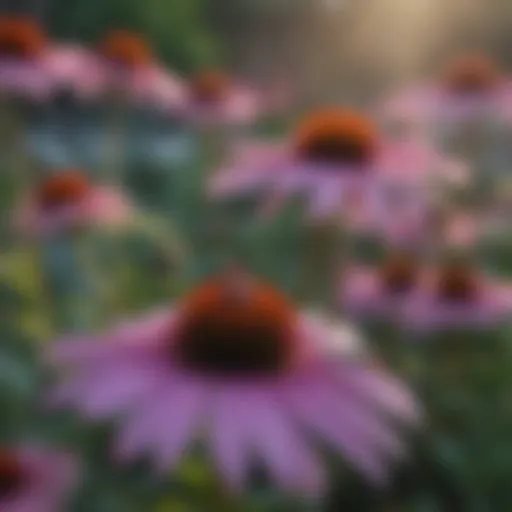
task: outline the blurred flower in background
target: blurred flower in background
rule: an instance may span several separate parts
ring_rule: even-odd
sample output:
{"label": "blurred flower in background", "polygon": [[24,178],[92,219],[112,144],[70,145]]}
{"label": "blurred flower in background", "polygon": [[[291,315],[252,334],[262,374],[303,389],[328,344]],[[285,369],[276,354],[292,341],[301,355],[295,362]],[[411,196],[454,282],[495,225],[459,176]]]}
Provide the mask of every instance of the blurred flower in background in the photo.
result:
{"label": "blurred flower in background", "polygon": [[98,91],[113,101],[117,99],[121,100],[125,95],[129,101],[139,102],[147,106],[155,106],[164,109],[170,109],[178,107],[181,96],[181,81],[160,65],[153,54],[149,44],[142,36],[123,30],[109,32],[98,45],[95,62],[89,71],[97,76],[98,82]]}
{"label": "blurred flower in background", "polygon": [[512,289],[509,283],[483,275],[463,261],[452,262],[441,265],[437,268],[423,264],[412,255],[404,254],[395,254],[380,268],[353,268],[344,274],[341,285],[340,300],[343,309],[358,318],[382,318],[393,321],[414,329],[467,328],[471,329],[491,327],[505,321],[511,312],[512,302]]}
{"label": "blurred flower in background", "polygon": [[[299,123],[289,141],[283,143],[245,144],[233,154],[233,160],[226,169],[219,169],[211,179],[210,189],[213,196],[232,196],[263,188],[270,189],[271,211],[288,196],[303,195],[307,196],[309,213],[314,218],[343,216],[345,212],[351,215],[352,197],[361,198],[359,204],[366,211],[371,211],[367,204],[375,200],[383,207],[392,196],[385,191],[412,194],[411,200],[426,201],[429,184],[463,178],[464,168],[445,158],[426,145],[408,142],[389,142],[382,136],[369,118],[352,110],[332,109],[311,114]],[[392,208],[381,208],[378,215],[386,215]]]}
{"label": "blurred flower in background", "polygon": [[4,446],[0,452],[0,508],[6,512],[19,512],[23,511],[44,512],[54,512],[61,509],[68,500],[78,482],[78,466],[75,460],[67,454],[52,451],[45,448],[26,446],[11,448]]}
{"label": "blurred flower in background", "polygon": [[191,77],[184,91],[185,101],[181,113],[194,124],[203,125],[244,125],[252,122],[265,112],[265,98],[256,91],[238,84],[235,80],[226,73],[215,70],[205,70]]}
{"label": "blurred flower in background", "polygon": [[131,211],[128,199],[113,187],[103,187],[93,184],[87,176],[80,171],[72,170],[66,170],[58,172],[43,179],[23,202],[15,213],[14,223],[16,228],[22,235],[38,238],[50,237],[61,232],[83,229],[89,227],[100,226],[104,227],[129,222]]}
{"label": "blurred flower in background", "polygon": [[44,30],[37,21],[28,17],[13,15],[2,15],[0,19],[0,87],[4,95],[19,96],[34,100],[42,100],[47,99],[51,96],[53,87],[53,77],[47,61],[47,57],[51,51],[51,44],[47,38]]}
{"label": "blurred flower in background", "polygon": [[449,153],[463,158],[476,169],[477,175],[473,185],[480,189],[481,197],[489,201],[490,175],[507,173],[509,153],[507,134],[510,128],[511,94],[511,83],[510,78],[500,65],[485,54],[476,53],[461,56],[447,63],[434,81],[411,89],[392,97],[384,105],[382,110],[384,119],[405,121],[412,132],[418,131],[443,148]]}
{"label": "blurred flower in background", "polygon": [[470,54],[461,56],[449,62],[435,82],[406,92],[394,98],[384,105],[384,113],[388,116],[407,121],[414,122],[416,126],[437,124],[442,125],[460,124],[491,117],[507,116],[510,108],[510,83],[498,64],[485,55],[481,54]]}
{"label": "blurred flower in background", "polygon": [[420,329],[433,330],[441,328],[487,328],[505,321],[510,317],[512,305],[512,288],[509,282],[483,275],[465,262],[447,263],[439,269],[426,273],[416,295],[411,297],[404,312],[404,320],[407,326]]}

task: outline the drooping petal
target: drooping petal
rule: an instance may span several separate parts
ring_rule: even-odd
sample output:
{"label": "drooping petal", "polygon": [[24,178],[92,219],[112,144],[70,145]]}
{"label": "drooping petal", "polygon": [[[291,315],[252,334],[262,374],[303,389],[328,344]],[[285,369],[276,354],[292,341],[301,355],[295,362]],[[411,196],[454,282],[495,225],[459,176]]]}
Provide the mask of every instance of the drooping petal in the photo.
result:
{"label": "drooping petal", "polygon": [[207,398],[208,394],[206,385],[196,382],[192,382],[188,379],[171,378],[161,390],[155,392],[155,397],[149,402],[134,410],[122,430],[115,449],[117,455],[123,460],[133,457],[137,453],[148,449],[152,455],[156,466],[160,471],[165,472],[177,464],[190,443],[208,404]]}
{"label": "drooping petal", "polygon": [[218,469],[229,484],[237,491],[242,491],[249,464],[249,456],[247,442],[247,432],[245,432],[245,415],[244,411],[247,405],[247,396],[240,390],[227,388],[216,390],[212,408],[211,429],[211,450]]}
{"label": "drooping petal", "polygon": [[250,451],[252,455],[264,461],[268,469],[282,486],[296,492],[318,494],[323,488],[325,484],[325,477],[316,457],[305,439],[298,432],[291,419],[280,405],[277,396],[272,389],[256,388],[246,389],[239,396],[243,399],[238,412],[237,426],[240,435],[245,437],[246,449]]}
{"label": "drooping petal", "polygon": [[[114,449],[116,457],[121,461],[129,460],[139,455],[145,451],[149,451],[153,444],[156,434],[162,427],[162,422],[169,421],[169,407],[171,399],[176,395],[177,391],[169,387],[170,381],[166,385],[154,390],[153,396],[148,396],[145,401],[141,401],[139,405],[133,408],[130,415],[121,429],[115,444]],[[180,412],[176,411],[176,415]]]}
{"label": "drooping petal", "polygon": [[386,458],[380,449],[374,445],[375,441],[355,424],[351,424],[350,420],[345,422],[344,417],[343,403],[338,400],[334,394],[328,394],[323,386],[318,386],[318,382],[313,381],[308,385],[292,385],[283,390],[283,402],[288,405],[299,421],[319,437],[339,450],[347,459],[376,485],[383,485],[387,480],[389,469],[386,462]]}
{"label": "drooping petal", "polygon": [[178,463],[193,439],[200,425],[201,418],[205,417],[209,403],[209,394],[207,386],[203,383],[195,383],[185,382],[181,388],[178,384],[169,397],[166,408],[167,416],[163,418],[159,430],[156,434],[153,447],[157,450],[155,454],[157,466],[163,471],[174,466]]}
{"label": "drooping petal", "polygon": [[340,370],[336,378],[337,378],[354,393],[354,396],[358,396],[372,404],[384,413],[395,416],[402,421],[416,423],[421,420],[422,412],[417,402],[406,386],[397,379],[391,375],[375,368],[365,368],[364,366],[352,365],[348,365]]}
{"label": "drooping petal", "polygon": [[14,453],[19,460],[27,481],[22,490],[10,499],[2,497],[0,505],[1,512],[54,512],[62,509],[67,500],[77,485],[80,469],[78,462],[67,453],[55,451],[43,447],[29,445],[14,449]]}

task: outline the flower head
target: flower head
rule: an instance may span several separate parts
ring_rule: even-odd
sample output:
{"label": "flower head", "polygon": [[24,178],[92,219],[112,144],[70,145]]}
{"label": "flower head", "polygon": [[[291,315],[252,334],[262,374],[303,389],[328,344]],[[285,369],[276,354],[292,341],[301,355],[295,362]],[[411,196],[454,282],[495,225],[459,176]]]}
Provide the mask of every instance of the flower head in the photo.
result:
{"label": "flower head", "polygon": [[499,119],[509,115],[510,107],[510,88],[507,84],[507,80],[497,63],[485,55],[477,54],[461,55],[448,63],[434,81],[405,90],[387,100],[383,107],[384,118],[406,120],[416,125],[457,128],[466,123],[489,118]]}
{"label": "flower head", "polygon": [[85,340],[58,344],[52,352],[51,362],[79,372],[58,387],[52,399],[54,403],[73,405],[90,418],[121,417],[123,421],[116,443],[116,455],[124,460],[148,453],[157,467],[165,471],[177,464],[192,441],[200,437],[207,440],[217,468],[228,483],[238,489],[244,484],[255,455],[260,455],[271,475],[283,486],[295,492],[319,492],[325,484],[323,469],[312,447],[310,436],[322,439],[344,454],[350,463],[374,483],[382,485],[388,473],[390,460],[403,454],[403,447],[391,419],[408,423],[417,419],[416,405],[407,391],[389,375],[365,364],[362,358],[353,356],[354,331],[297,310],[288,299],[270,285],[253,279],[237,270],[205,281],[175,308],[161,311],[145,319],[130,322],[98,341]]}
{"label": "flower head", "polygon": [[38,204],[42,210],[49,211],[78,204],[85,200],[90,193],[92,185],[86,175],[77,170],[71,170],[67,171],[63,171],[43,181],[35,192],[36,199]]}
{"label": "flower head", "polygon": [[[422,143],[406,141],[394,142],[387,141],[367,115],[347,109],[335,108],[314,113],[304,118],[285,143],[249,144],[235,152],[233,160],[228,167],[215,173],[210,183],[211,193],[217,196],[227,196],[265,189],[273,199],[277,195],[281,201],[294,194],[306,196],[310,217],[317,218],[351,216],[351,197],[362,198],[357,207],[374,216],[373,207],[383,191],[385,196],[390,186],[406,186],[415,199],[415,206],[421,205],[426,198],[425,191],[461,171],[459,167]],[[387,211],[378,211],[380,217]]]}
{"label": "flower head", "polygon": [[435,288],[439,299],[451,302],[470,302],[476,298],[480,292],[480,284],[474,271],[471,267],[457,263],[452,263],[447,265],[439,271],[436,277],[436,283]]}
{"label": "flower head", "polygon": [[350,169],[358,167],[363,169],[371,164],[377,150],[377,146],[380,140],[377,129],[369,119],[352,111],[334,110],[328,110],[313,114],[302,121],[297,128],[294,137],[294,146],[298,159],[315,164],[324,164],[328,166],[346,166]]}
{"label": "flower head", "polygon": [[53,89],[54,81],[51,70],[46,64],[46,58],[50,46],[43,30],[35,20],[18,15],[1,15],[0,20],[0,90],[4,93],[14,96],[22,96],[37,100],[46,99],[51,95]]}
{"label": "flower head", "polygon": [[512,285],[508,282],[483,275],[466,263],[457,261],[445,265],[427,274],[422,284],[403,312],[403,322],[409,327],[420,330],[435,331],[440,329],[463,328],[480,328],[485,329],[501,323],[509,317],[512,311]]}
{"label": "flower head", "polygon": [[18,492],[22,485],[25,478],[26,478],[25,471],[19,459],[14,452],[5,450],[0,452],[0,499],[3,497],[7,497]]}
{"label": "flower head", "polygon": [[54,512],[62,507],[70,492],[76,484],[77,472],[77,464],[67,455],[33,447],[9,448],[5,447],[0,450],[0,509],[4,512],[18,512],[22,511],[39,512]]}
{"label": "flower head", "polygon": [[23,17],[4,15],[0,17],[0,59],[33,60],[39,58],[44,51],[47,43],[45,35],[41,28],[35,20]]}
{"label": "flower head", "polygon": [[209,69],[200,72],[192,76],[184,87],[184,94],[185,98],[181,110],[183,116],[195,124],[202,125],[225,125],[250,123],[264,110],[263,101],[257,93],[237,83],[226,73],[219,70]]}
{"label": "flower head", "polygon": [[340,286],[340,298],[341,304],[349,314],[362,318],[382,318],[397,322],[409,328],[421,330],[436,330],[446,328],[489,328],[504,321],[512,311],[512,285],[483,275],[463,261],[453,261],[438,267],[421,266],[418,261],[403,258],[380,268],[368,268],[354,267],[344,274],[344,279]]}
{"label": "flower head", "polygon": [[179,341],[175,347],[175,358],[190,369],[196,368],[200,372],[224,375],[272,374],[286,370],[292,361],[294,348],[291,343],[292,327],[295,313],[292,307],[284,297],[271,287],[260,283],[247,283],[242,282],[225,283],[223,279],[206,284],[184,301],[179,326]]}
{"label": "flower head", "polygon": [[88,70],[94,78],[92,85],[95,95],[101,98],[112,96],[128,103],[158,108],[162,110],[173,110],[183,103],[183,87],[180,79],[164,69],[153,54],[150,44],[141,35],[125,30],[113,30],[105,35],[98,45],[95,58]]}
{"label": "flower head", "polygon": [[30,237],[44,237],[81,227],[86,227],[96,225],[115,225],[125,222],[129,216],[130,208],[127,201],[117,189],[95,185],[83,172],[75,170],[63,170],[45,178],[38,184],[27,198],[15,209],[14,220],[15,228],[24,235]]}
{"label": "flower head", "polygon": [[374,319],[397,320],[406,304],[414,293],[422,278],[423,270],[417,258],[411,253],[398,251],[392,253],[384,260],[380,266],[372,267],[353,266],[343,273],[342,281],[340,285],[340,300],[342,308],[351,316],[364,319]]}
{"label": "flower head", "polygon": [[416,260],[409,255],[405,254],[394,254],[384,264],[381,270],[381,279],[383,289],[392,294],[401,294],[409,291],[415,286],[418,275],[418,264]]}
{"label": "flower head", "polygon": [[149,67],[153,61],[151,50],[147,42],[141,36],[125,30],[116,30],[107,34],[99,44],[99,54],[108,61],[111,65],[128,70],[137,70]]}
{"label": "flower head", "polygon": [[472,55],[465,55],[448,63],[443,73],[442,80],[447,91],[456,95],[466,96],[486,94],[493,91],[501,83],[503,79],[501,71],[495,62],[484,55],[474,54]]}

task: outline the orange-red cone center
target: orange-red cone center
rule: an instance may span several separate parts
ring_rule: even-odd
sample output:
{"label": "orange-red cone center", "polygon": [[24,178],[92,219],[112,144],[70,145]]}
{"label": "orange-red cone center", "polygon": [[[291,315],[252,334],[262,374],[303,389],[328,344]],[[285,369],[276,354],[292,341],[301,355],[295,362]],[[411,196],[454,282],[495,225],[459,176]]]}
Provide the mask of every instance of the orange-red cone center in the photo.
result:
{"label": "orange-red cone center", "polygon": [[7,58],[30,59],[38,57],[42,52],[46,45],[46,39],[42,30],[36,22],[28,18],[5,16],[0,16],[0,57]]}
{"label": "orange-red cone center", "polygon": [[419,271],[417,263],[415,262],[413,258],[403,255],[397,255],[390,258],[384,265],[381,271],[381,275],[382,283],[386,291],[393,293],[402,293],[410,291],[417,283]]}
{"label": "orange-red cone center", "polygon": [[143,68],[147,66],[151,63],[152,57],[150,47],[144,39],[136,34],[126,31],[118,30],[120,31],[114,31],[107,35],[100,44],[100,54],[112,64],[126,69],[133,70]]}
{"label": "orange-red cone center", "polygon": [[0,500],[9,498],[19,490],[24,483],[26,476],[21,464],[15,454],[6,450],[0,450]]}
{"label": "orange-red cone center", "polygon": [[501,81],[501,75],[500,71],[494,62],[482,56],[469,56],[458,60],[450,64],[445,72],[444,81],[448,90],[457,94],[476,94],[485,93],[492,90]]}
{"label": "orange-red cone center", "polygon": [[300,123],[295,133],[294,144],[298,157],[303,160],[314,163],[322,164],[356,166],[363,166],[370,163],[376,151],[378,142],[378,135],[376,127],[366,117],[355,112],[338,109],[312,114]]}
{"label": "orange-red cone center", "polygon": [[230,80],[228,76],[220,72],[212,71],[201,73],[193,78],[190,85],[193,97],[198,101],[205,103],[216,103],[224,100],[229,93],[231,86]]}
{"label": "orange-red cone center", "polygon": [[37,200],[39,204],[43,209],[48,210],[65,206],[72,206],[79,203],[87,198],[91,188],[91,184],[85,175],[77,171],[64,171],[48,178],[42,182],[36,192]]}
{"label": "orange-red cone center", "polygon": [[181,314],[178,333],[178,340],[174,348],[176,357],[187,369],[213,375],[241,377],[249,375],[265,375],[281,371],[290,363],[294,353],[292,334],[295,313],[293,308],[285,297],[268,285],[257,282],[244,283],[240,288],[220,277],[202,285],[185,301]]}
{"label": "orange-red cone center", "polygon": [[439,296],[444,299],[452,301],[466,301],[474,299],[478,292],[478,286],[477,279],[472,269],[465,266],[450,265],[440,271],[437,284]]}

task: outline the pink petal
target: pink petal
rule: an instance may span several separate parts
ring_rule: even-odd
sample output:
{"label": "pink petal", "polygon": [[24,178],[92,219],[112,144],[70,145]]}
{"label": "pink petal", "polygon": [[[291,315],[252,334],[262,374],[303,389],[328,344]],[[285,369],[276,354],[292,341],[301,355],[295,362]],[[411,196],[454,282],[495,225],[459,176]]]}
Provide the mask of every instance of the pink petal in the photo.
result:
{"label": "pink petal", "polygon": [[91,222],[101,227],[103,225],[117,225],[126,224],[133,210],[133,208],[128,199],[120,191],[113,187],[97,187],[91,195],[86,206],[90,217]]}
{"label": "pink petal", "polygon": [[414,397],[403,383],[391,375],[373,368],[358,367],[357,365],[346,366],[340,373],[340,380],[356,395],[360,395],[363,399],[367,400],[384,413],[396,416],[403,421],[416,423],[421,420],[422,412],[417,403]]}
{"label": "pink petal", "polygon": [[126,363],[108,365],[93,372],[90,376],[89,386],[77,399],[79,409],[88,417],[95,419],[102,419],[127,410],[151,394],[153,390],[157,388],[165,376],[165,368],[157,364],[144,364],[144,362]]}
{"label": "pink petal", "polygon": [[262,107],[258,101],[258,97],[255,92],[248,90],[241,89],[234,92],[230,98],[226,102],[225,108],[226,110],[226,118],[232,123],[239,124],[245,124],[253,122],[256,117],[262,112]]}
{"label": "pink petal", "polygon": [[300,422],[314,431],[320,437],[341,451],[353,465],[365,474],[374,484],[381,485],[386,482],[389,469],[381,452],[378,447],[372,446],[373,440],[355,424],[351,424],[351,419],[344,420],[345,411],[343,401],[338,398],[334,392],[327,392],[321,381],[313,381],[305,385],[291,385],[283,390],[283,399],[285,404],[289,406]]}
{"label": "pink petal", "polygon": [[45,57],[45,66],[52,78],[56,89],[68,87],[81,98],[86,99],[91,99],[100,94],[101,88],[101,80],[98,71],[98,67],[94,55],[84,47],[77,45],[54,45]]}
{"label": "pink petal", "polygon": [[149,404],[143,404],[141,408],[132,415],[120,435],[116,448],[116,453],[123,459],[132,457],[136,453],[146,448],[151,449],[157,468],[164,473],[176,465],[192,439],[195,429],[199,427],[200,416],[204,414],[207,403],[207,388],[202,384],[176,378],[171,380],[159,393],[155,393],[155,398]]}
{"label": "pink petal", "polygon": [[[170,399],[176,391],[168,388],[171,383],[172,378],[168,384],[154,391],[153,396],[149,396],[136,407],[122,428],[114,448],[116,456],[120,461],[125,461],[135,457],[144,451],[150,449],[155,440],[155,436],[161,427],[162,422],[169,421],[169,405]],[[177,382],[177,386],[181,385]]]}
{"label": "pink petal", "polygon": [[273,389],[268,389],[241,384],[235,389],[225,388],[218,391],[219,401],[215,408],[213,448],[215,456],[227,480],[237,487],[241,486],[249,460],[249,456],[263,460],[280,485],[295,492],[319,494],[325,485],[325,476],[319,464],[316,456],[280,407]]}
{"label": "pink petal", "polygon": [[281,485],[296,492],[302,492],[318,494],[323,490],[325,483],[325,477],[316,457],[305,439],[298,432],[291,419],[280,406],[275,395],[261,391],[257,391],[247,396],[247,406],[244,410],[245,427],[249,434],[249,443],[261,458],[266,462],[269,469]]}
{"label": "pink petal", "polygon": [[186,383],[181,389],[177,389],[169,398],[167,405],[167,418],[163,419],[161,427],[155,439],[156,458],[157,466],[163,471],[177,464],[191,442],[195,433],[200,426],[199,422],[209,404],[209,395],[207,387],[201,383]]}
{"label": "pink petal", "polygon": [[245,394],[240,391],[225,389],[217,392],[213,401],[213,412],[211,430],[211,445],[214,459],[220,472],[230,485],[237,491],[241,491],[246,477],[248,464],[248,451],[243,410],[247,403]]}
{"label": "pink petal", "polygon": [[47,359],[50,364],[73,364],[96,363],[103,360],[131,354],[149,354],[154,349],[172,333],[172,328],[175,312],[170,308],[163,308],[140,319],[126,321],[111,332],[97,337],[82,336],[60,341],[53,346]]}
{"label": "pink petal", "polygon": [[309,212],[315,218],[320,218],[331,217],[340,211],[343,197],[343,190],[340,183],[323,183],[316,187],[316,190],[311,191]]}

